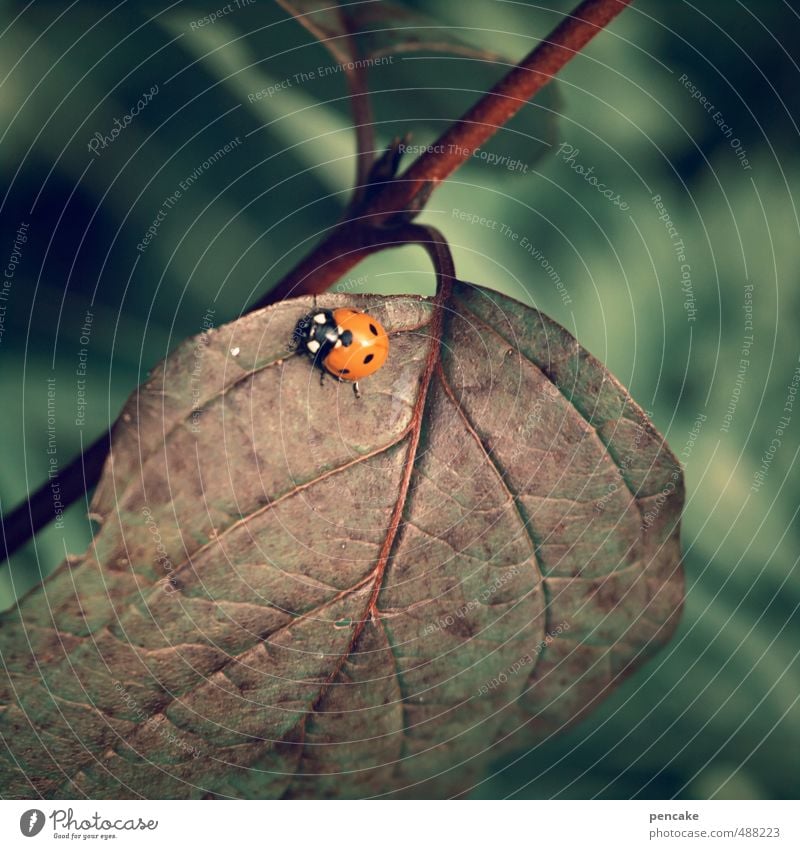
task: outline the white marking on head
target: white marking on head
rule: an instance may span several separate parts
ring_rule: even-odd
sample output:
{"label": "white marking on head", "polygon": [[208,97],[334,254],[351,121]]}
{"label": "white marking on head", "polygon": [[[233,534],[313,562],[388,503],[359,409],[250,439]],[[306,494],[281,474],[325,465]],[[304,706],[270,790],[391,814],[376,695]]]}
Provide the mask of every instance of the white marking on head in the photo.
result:
{"label": "white marking on head", "polygon": [[320,324],[325,324],[327,320],[324,313],[317,313],[313,318],[313,322]]}
{"label": "white marking on head", "polygon": [[339,325],[337,325],[337,331],[340,336],[344,333],[344,329]]}
{"label": "white marking on head", "polygon": [[337,340],[334,346],[334,348],[338,348],[342,347],[342,342],[340,338],[339,340]]}
{"label": "white marking on head", "polygon": [[327,341],[333,343],[337,341],[337,335],[334,330],[330,330],[325,333],[325,337]]}
{"label": "white marking on head", "polygon": [[320,343],[316,340],[310,340],[307,344],[308,350],[315,354],[320,348]]}

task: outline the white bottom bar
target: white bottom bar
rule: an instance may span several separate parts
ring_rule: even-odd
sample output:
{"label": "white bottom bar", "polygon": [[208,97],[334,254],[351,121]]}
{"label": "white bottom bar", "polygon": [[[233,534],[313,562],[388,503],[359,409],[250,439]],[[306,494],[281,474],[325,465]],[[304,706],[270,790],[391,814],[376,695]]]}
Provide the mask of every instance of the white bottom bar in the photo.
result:
{"label": "white bottom bar", "polygon": [[0,801],[0,845],[33,847],[37,843],[135,845],[227,849],[257,842],[259,846],[358,846],[383,849],[423,849],[427,847],[532,846],[632,849],[648,846],[689,847],[800,847],[799,807],[796,802],[760,801],[702,801],[685,803],[650,801],[478,801],[444,802],[421,801],[285,802],[241,801],[54,801]]}

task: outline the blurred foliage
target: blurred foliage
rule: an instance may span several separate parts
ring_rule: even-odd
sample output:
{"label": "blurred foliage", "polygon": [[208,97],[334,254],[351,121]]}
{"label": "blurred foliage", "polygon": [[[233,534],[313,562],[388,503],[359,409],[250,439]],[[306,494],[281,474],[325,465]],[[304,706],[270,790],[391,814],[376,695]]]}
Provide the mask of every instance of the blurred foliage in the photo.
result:
{"label": "blurred foliage", "polygon": [[[675,641],[580,726],[502,763],[476,796],[797,797],[800,718],[797,652],[800,403],[757,493],[750,486],[776,431],[799,355],[798,214],[791,187],[800,184],[798,148],[800,21],[795,4],[673,3],[638,0],[560,76],[559,91],[524,109],[486,149],[526,165],[525,174],[476,157],[435,193],[423,219],[439,226],[453,244],[459,275],[534,304],[565,325],[629,387],[685,463],[688,493],[683,535],[689,592],[683,622]],[[220,7],[215,3],[25,3],[0,1],[0,170],[0,251],[5,269],[21,222],[30,227],[7,296],[1,347],[0,508],[8,511],[48,477],[50,435],[62,467],[107,427],[149,368],[184,338],[199,331],[210,308],[216,325],[236,318],[335,221],[354,179],[353,145],[344,74],[330,73],[297,83],[295,76],[332,63],[325,49],[273,2],[256,0],[203,27],[192,24]],[[370,70],[380,147],[406,130],[428,143],[504,70],[494,64],[461,57],[401,57]],[[516,58],[529,50],[573,4],[420,1],[413,4],[470,42]],[[62,529],[51,526],[0,570],[0,606],[4,607],[92,537],[84,503],[69,509]],[[406,247],[371,258],[338,285],[345,291],[430,292],[433,278],[420,251]],[[672,240],[651,199],[658,193],[684,243],[696,313],[691,322]],[[201,165],[237,136],[243,142],[202,172],[169,210],[144,251],[136,250],[165,201]],[[580,150],[576,159],[629,204],[628,212],[613,205],[558,154],[561,142]],[[86,147],[97,132],[106,136],[154,84],[159,92],[97,156]],[[682,75],[709,99],[745,149],[751,169],[745,170],[720,125],[681,81]],[[752,284],[753,344],[742,384],[737,386],[747,283]],[[76,428],[78,363],[87,348],[85,423]],[[53,431],[48,435],[47,379],[57,381]],[[497,221],[495,228],[463,221],[454,210]],[[80,342],[87,311],[94,315],[88,345]],[[733,394],[738,398],[729,430],[721,429]],[[560,112],[555,146],[547,145],[555,113]],[[699,415],[706,416],[693,443],[689,432]],[[284,83],[272,96],[254,94]]]}

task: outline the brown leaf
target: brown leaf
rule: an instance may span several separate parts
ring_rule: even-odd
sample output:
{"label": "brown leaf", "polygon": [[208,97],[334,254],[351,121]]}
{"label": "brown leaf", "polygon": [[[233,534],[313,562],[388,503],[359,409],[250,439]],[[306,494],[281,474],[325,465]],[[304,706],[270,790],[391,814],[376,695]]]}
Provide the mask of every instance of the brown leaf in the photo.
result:
{"label": "brown leaf", "polygon": [[89,551],[60,569],[0,620],[0,731],[9,750],[0,754],[0,783],[4,796],[199,797],[449,796],[467,790],[491,757],[508,748],[528,746],[576,721],[670,637],[683,599],[678,535],[683,486],[680,468],[661,437],[616,380],[562,328],[540,313],[485,289],[459,283],[441,304],[420,298],[325,295],[319,306],[355,305],[376,315],[391,333],[390,361],[353,396],[348,384],[320,384],[307,359],[285,351],[296,320],[312,307],[309,298],[285,302],[183,343],[132,397],[114,431],[113,450],[91,508],[104,519]]}

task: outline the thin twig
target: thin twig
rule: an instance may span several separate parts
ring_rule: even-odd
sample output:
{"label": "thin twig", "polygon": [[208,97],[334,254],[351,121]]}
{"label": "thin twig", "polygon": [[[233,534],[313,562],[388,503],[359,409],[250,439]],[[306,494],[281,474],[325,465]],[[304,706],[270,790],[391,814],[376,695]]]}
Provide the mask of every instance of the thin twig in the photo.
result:
{"label": "thin twig", "polygon": [[[350,104],[356,141],[356,168],[353,203],[357,202],[364,192],[370,170],[375,158],[375,140],[374,123],[367,83],[365,67],[356,60],[352,71],[348,69],[346,75],[348,86]],[[360,48],[353,23],[345,8],[339,6],[339,17],[346,32],[350,52],[354,60],[362,59]]]}

